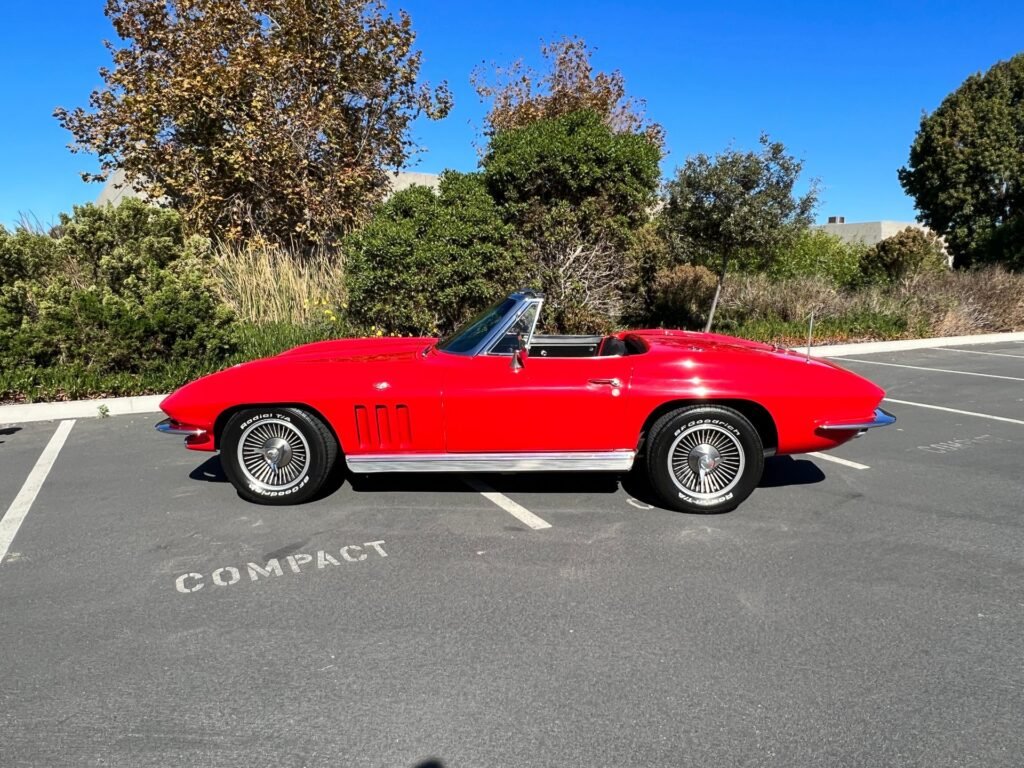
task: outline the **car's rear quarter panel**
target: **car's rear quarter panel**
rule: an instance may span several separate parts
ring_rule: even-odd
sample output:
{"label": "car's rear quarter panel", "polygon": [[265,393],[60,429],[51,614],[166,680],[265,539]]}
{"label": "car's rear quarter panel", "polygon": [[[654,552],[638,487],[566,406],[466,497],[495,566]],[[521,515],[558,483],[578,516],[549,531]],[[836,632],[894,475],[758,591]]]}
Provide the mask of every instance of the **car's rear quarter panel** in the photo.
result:
{"label": "car's rear quarter panel", "polygon": [[705,402],[738,401],[756,403],[768,411],[775,425],[778,438],[777,452],[781,454],[825,450],[847,441],[853,433],[822,434],[816,428],[825,421],[869,419],[884,393],[873,383],[829,363],[784,352],[770,352],[755,348],[746,349],[731,345],[714,345],[654,342],[648,353],[638,356],[631,383],[629,418],[639,432],[651,414],[670,403],[697,404]]}

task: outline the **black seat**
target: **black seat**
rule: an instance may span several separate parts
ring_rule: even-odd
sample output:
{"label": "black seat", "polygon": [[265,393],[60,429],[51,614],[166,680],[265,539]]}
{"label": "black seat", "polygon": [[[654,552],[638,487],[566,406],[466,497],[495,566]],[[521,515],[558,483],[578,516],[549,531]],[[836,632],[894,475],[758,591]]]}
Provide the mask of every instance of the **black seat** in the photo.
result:
{"label": "black seat", "polygon": [[600,348],[599,352],[599,356],[621,356],[627,354],[627,348],[625,343],[621,338],[610,336],[605,338],[603,343]]}

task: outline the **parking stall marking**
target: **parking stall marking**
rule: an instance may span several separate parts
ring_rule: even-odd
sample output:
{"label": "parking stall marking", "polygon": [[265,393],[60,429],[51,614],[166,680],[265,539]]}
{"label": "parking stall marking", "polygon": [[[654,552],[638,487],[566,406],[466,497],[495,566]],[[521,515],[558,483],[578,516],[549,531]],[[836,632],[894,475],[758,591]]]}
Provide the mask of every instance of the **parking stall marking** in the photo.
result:
{"label": "parking stall marking", "polygon": [[1024,420],[1015,419],[1011,418],[957,409],[935,405],[902,400],[887,397],[882,399],[887,402],[924,408],[988,419],[1012,424],[1024,425]]}
{"label": "parking stall marking", "polygon": [[495,491],[483,482],[473,478],[464,479],[468,486],[496,505],[515,517],[533,530],[539,530],[551,528],[550,524],[503,494]]}
{"label": "parking stall marking", "polygon": [[1024,359],[1024,355],[1019,355],[1002,352],[991,352],[976,350],[968,350],[949,347],[937,348],[942,351],[957,352],[1006,357],[1020,359]]}
{"label": "parking stall marking", "polygon": [[871,468],[867,465],[823,453],[815,452],[811,452],[806,455],[832,462],[855,469],[864,470]]}
{"label": "parking stall marking", "polygon": [[0,521],[0,564],[1,566],[20,527],[36,498],[76,420],[66,420],[61,422],[44,449],[19,492]]}
{"label": "parking stall marking", "polygon": [[867,360],[844,357],[843,362],[854,362],[866,364],[936,372],[997,379],[1017,381],[1024,381],[1024,378],[991,374],[927,367]]}

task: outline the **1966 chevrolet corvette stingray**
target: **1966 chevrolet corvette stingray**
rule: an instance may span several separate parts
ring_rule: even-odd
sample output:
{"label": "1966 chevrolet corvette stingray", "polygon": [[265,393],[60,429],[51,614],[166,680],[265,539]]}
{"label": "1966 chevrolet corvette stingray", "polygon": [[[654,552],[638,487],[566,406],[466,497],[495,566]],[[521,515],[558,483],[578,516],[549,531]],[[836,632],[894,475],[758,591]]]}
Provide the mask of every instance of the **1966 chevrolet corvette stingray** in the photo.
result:
{"label": "1966 chevrolet corvette stingray", "polygon": [[185,436],[188,449],[221,452],[224,471],[242,497],[263,504],[294,504],[314,498],[340,457],[354,473],[404,472],[627,471],[641,460],[651,484],[667,507],[691,513],[731,510],[748,497],[760,481],[765,456],[819,451],[836,447],[867,430],[896,420],[878,407],[884,392],[878,386],[833,364],[768,345],[720,335],[658,329],[621,332],[610,336],[546,336],[534,334],[544,298],[525,289],[499,301],[447,338],[371,338],[314,343],[201,378],[170,394],[160,405],[169,418],[156,425],[161,432]]}

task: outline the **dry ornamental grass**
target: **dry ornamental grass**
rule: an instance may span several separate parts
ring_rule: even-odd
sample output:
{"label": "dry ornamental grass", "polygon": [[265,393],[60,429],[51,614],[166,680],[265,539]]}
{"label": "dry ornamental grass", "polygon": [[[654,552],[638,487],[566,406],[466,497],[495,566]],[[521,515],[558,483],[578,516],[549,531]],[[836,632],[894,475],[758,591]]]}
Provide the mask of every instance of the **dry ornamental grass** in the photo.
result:
{"label": "dry ornamental grass", "polygon": [[278,324],[309,326],[328,322],[333,323],[342,317],[344,306],[344,267],[341,253],[317,252],[310,256],[298,256],[280,245],[249,243],[243,246],[223,244],[217,248],[216,273],[220,279],[223,299],[242,322],[255,325]]}

